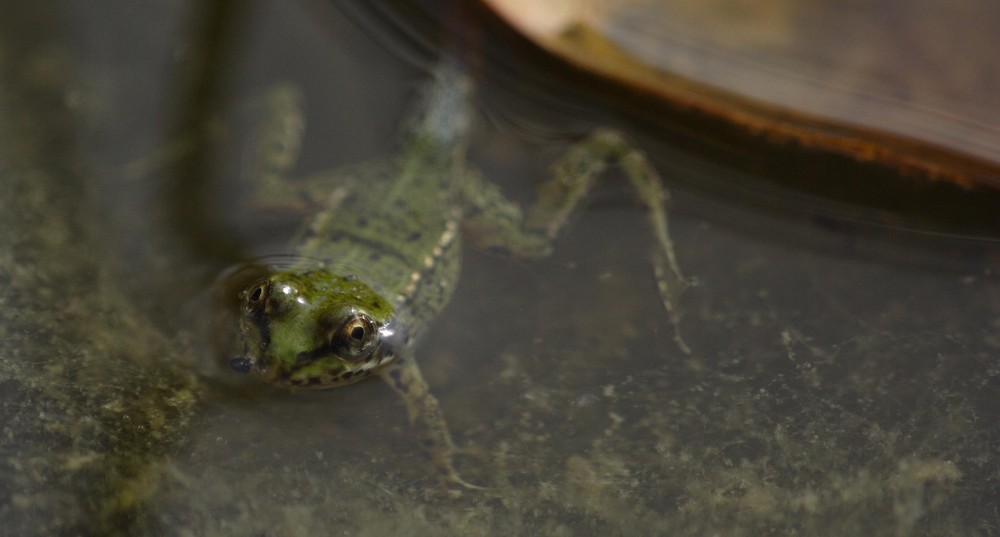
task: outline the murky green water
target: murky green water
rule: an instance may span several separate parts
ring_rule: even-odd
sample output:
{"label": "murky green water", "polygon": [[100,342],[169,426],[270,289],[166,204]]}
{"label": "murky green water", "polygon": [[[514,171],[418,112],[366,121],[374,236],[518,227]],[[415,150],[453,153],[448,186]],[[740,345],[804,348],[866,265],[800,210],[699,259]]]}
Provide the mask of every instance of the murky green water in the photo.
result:
{"label": "murky green water", "polygon": [[[441,487],[410,435],[401,402],[377,380],[329,392],[294,394],[232,379],[214,364],[210,291],[215,276],[233,261],[279,248],[296,223],[295,214],[251,215],[240,209],[239,139],[158,168],[148,156],[167,146],[192,112],[215,109],[182,81],[200,65],[192,5],[108,2],[14,13],[0,24],[0,171],[4,194],[0,199],[0,524],[13,535],[90,534],[179,535],[789,535],[990,535],[1000,533],[1000,427],[1000,294],[996,243],[907,233],[859,224],[838,206],[803,211],[801,199],[764,189],[768,176],[821,173],[798,162],[772,169],[707,133],[657,129],[650,121],[635,123],[634,132],[673,188],[672,233],[683,269],[701,282],[685,296],[683,329],[693,354],[678,353],[649,270],[650,233],[624,186],[604,187],[546,261],[520,263],[468,251],[457,296],[420,346],[421,364],[466,455],[458,463],[469,478],[495,487],[491,493],[455,493]],[[428,56],[401,28],[436,39],[418,10],[392,5],[398,26],[357,7],[263,3],[238,8],[235,38],[200,82],[221,108],[237,109],[244,98],[278,80],[293,80],[304,87],[310,113],[300,175],[385,154],[424,71],[404,58]],[[633,125],[613,109],[594,108],[600,97],[559,87],[529,62],[522,81],[503,69],[531,59],[495,36],[479,35],[484,50],[481,114],[473,158],[514,197],[526,197],[570,139],[600,124]],[[863,167],[832,162],[824,173],[867,173]]]}

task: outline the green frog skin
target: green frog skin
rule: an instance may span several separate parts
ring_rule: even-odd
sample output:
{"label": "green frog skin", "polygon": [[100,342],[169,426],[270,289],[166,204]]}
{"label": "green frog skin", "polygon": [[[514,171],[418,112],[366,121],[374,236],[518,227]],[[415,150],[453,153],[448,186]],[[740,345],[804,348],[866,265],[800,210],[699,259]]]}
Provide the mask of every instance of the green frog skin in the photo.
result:
{"label": "green frog skin", "polygon": [[291,86],[276,87],[267,97],[266,108],[273,111],[257,139],[259,197],[270,202],[307,198],[318,208],[292,243],[292,261],[273,268],[239,292],[239,338],[243,353],[229,363],[235,371],[258,373],[271,383],[295,389],[340,387],[377,374],[403,398],[414,433],[445,482],[478,489],[460,477],[452,462],[455,449],[442,412],[414,360],[417,340],[448,302],[458,281],[463,244],[521,258],[546,256],[570,213],[599,179],[610,162],[619,164],[647,207],[657,245],[653,263],[658,285],[679,350],[689,352],[679,333],[678,300],[688,283],[679,270],[667,229],[666,190],[643,154],[630,147],[616,131],[599,130],[575,146],[555,165],[553,177],[541,187],[537,202],[524,212],[465,162],[466,139],[470,127],[472,83],[458,64],[445,62],[436,71],[408,125],[396,157],[338,170],[307,179],[307,193],[293,187],[283,177],[294,163],[303,123],[296,104],[300,98]]}

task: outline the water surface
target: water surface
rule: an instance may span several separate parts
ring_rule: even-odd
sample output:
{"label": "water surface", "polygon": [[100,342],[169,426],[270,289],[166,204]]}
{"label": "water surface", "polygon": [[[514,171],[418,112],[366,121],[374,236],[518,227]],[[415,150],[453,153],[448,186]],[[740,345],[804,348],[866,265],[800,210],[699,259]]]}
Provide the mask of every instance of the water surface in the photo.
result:
{"label": "water surface", "polygon": [[[680,353],[654,289],[649,256],[652,239],[640,210],[622,181],[601,187],[547,260],[526,263],[468,251],[456,297],[419,346],[419,358],[459,445],[469,448],[458,464],[468,479],[495,487],[489,494],[442,489],[410,434],[400,400],[377,380],[327,392],[295,394],[236,379],[215,365],[210,294],[216,275],[241,258],[279,251],[300,217],[292,211],[260,213],[245,209],[239,151],[246,135],[204,144],[205,153],[150,160],[189,129],[238,112],[242,102],[279,80],[299,83],[307,100],[308,126],[297,176],[392,153],[394,136],[434,52],[447,48],[448,26],[468,39],[476,19],[399,4],[374,13],[356,5],[246,3],[213,23],[192,5],[108,2],[17,14],[43,31],[16,33],[4,24],[2,165],[4,246],[0,378],[3,419],[0,518],[19,534],[121,533],[151,535],[611,534],[991,535],[998,531],[1000,324],[996,242],[979,229],[977,239],[933,232],[934,219],[909,232],[908,217],[851,208],[773,186],[771,175],[890,173],[814,153],[785,164],[693,127],[682,129],[621,111],[603,92],[564,86],[526,46],[484,31],[474,40],[484,51],[476,68],[481,98],[472,159],[512,197],[527,200],[557,155],[593,127],[612,124],[626,130],[648,151],[673,191],[671,227],[680,264],[700,285],[684,295],[682,328],[693,353]],[[234,32],[218,49],[197,29]],[[511,77],[508,65],[523,65],[524,78]]]}

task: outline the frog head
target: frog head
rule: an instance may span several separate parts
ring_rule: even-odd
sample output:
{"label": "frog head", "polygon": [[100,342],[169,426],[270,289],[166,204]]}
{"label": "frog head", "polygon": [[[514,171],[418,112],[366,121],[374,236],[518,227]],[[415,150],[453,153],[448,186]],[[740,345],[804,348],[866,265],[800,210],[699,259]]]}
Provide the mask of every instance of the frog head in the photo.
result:
{"label": "frog head", "polygon": [[352,276],[341,276],[324,269],[301,271],[279,271],[257,280],[245,287],[239,294],[240,312],[238,325],[245,355],[229,361],[232,369],[242,372],[255,370],[271,383],[299,388],[326,388],[353,383],[370,375],[397,356],[401,337],[394,321],[392,306],[369,286]]}

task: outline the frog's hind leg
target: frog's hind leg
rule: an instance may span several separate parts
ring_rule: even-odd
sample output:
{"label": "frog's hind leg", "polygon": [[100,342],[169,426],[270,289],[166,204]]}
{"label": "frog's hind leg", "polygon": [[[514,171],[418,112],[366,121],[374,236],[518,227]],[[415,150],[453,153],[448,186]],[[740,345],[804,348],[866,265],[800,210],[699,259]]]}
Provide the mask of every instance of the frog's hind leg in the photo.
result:
{"label": "frog's hind leg", "polygon": [[381,370],[379,374],[404,400],[410,424],[417,436],[421,447],[430,458],[433,464],[438,471],[442,481],[469,489],[484,490],[484,488],[465,481],[455,469],[453,460],[456,450],[438,401],[431,392],[413,357],[401,357],[391,365]]}
{"label": "frog's hind leg", "polygon": [[669,192],[664,186],[659,176],[644,154],[628,145],[619,133],[612,131],[605,130],[596,132],[591,138],[592,142],[617,156],[625,174],[636,189],[640,200],[646,204],[650,221],[657,243],[658,248],[653,252],[654,273],[663,304],[674,330],[674,340],[679,349],[687,355],[691,352],[680,332],[680,321],[679,302],[681,294],[693,284],[693,280],[684,277],[680,268],[669,232],[667,208],[670,200]]}
{"label": "frog's hind leg", "polygon": [[547,255],[553,242],[582,198],[598,183],[610,163],[617,163],[635,189],[639,198],[646,206],[657,246],[653,256],[654,274],[661,299],[673,329],[676,345],[683,353],[691,353],[680,332],[680,296],[693,283],[682,274],[669,233],[667,207],[669,195],[655,169],[642,152],[630,145],[620,133],[609,129],[599,129],[577,144],[555,164],[552,177],[541,185],[537,200],[524,214],[516,204],[505,199],[496,186],[482,179],[478,174],[469,173],[461,187],[468,209],[463,225],[470,243],[484,250],[521,257],[535,258]]}

